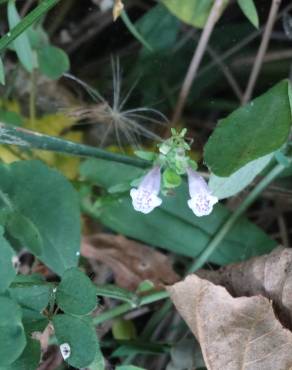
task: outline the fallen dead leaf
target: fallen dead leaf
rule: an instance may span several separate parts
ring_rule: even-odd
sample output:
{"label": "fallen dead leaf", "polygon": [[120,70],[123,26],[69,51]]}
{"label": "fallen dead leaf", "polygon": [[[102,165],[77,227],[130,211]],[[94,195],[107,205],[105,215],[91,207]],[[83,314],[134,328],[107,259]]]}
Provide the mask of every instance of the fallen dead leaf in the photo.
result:
{"label": "fallen dead leaf", "polygon": [[284,326],[292,330],[292,249],[288,248],[278,247],[269,254],[253,258],[247,261],[240,263],[228,265],[216,271],[199,270],[196,274],[199,276],[212,282],[217,285],[221,285],[225,287],[231,295],[235,297],[261,295],[272,300],[277,315]]}
{"label": "fallen dead leaf", "polygon": [[183,281],[175,284],[167,289],[178,311],[184,319],[199,342],[201,347],[205,363],[209,370],[292,370],[292,333],[287,329],[283,328],[275,316],[271,302],[266,298],[261,296],[233,298],[224,287],[218,286],[195,275],[190,275]]}
{"label": "fallen dead leaf", "polygon": [[118,286],[131,290],[136,290],[140,282],[146,280],[152,281],[156,287],[160,288],[165,284],[169,285],[179,280],[179,276],[175,273],[167,256],[147,246],[119,235],[104,234],[100,233],[92,236],[84,237],[82,243],[81,253],[84,257],[98,260],[110,267],[114,274],[116,283]]}

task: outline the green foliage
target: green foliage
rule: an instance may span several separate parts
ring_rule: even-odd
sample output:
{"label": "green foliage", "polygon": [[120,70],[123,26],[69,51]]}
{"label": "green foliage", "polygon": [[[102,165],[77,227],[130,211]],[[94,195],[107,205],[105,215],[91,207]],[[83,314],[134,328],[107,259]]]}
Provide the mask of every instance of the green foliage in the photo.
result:
{"label": "green foliage", "polygon": [[[27,31],[23,31],[13,42],[13,46],[21,63],[27,71],[31,72],[35,66],[33,52],[29,40]],[[10,30],[14,28],[20,22],[20,18],[15,5],[15,0],[9,0],[7,10],[9,24]]]}
{"label": "green foliage", "polygon": [[253,0],[237,0],[238,4],[243,12],[252,24],[257,28],[259,27],[259,20],[257,10],[256,8]]}
{"label": "green foliage", "polygon": [[22,319],[22,315],[20,307],[13,301],[7,297],[4,296],[0,296],[0,366],[9,365],[13,363],[21,354],[26,344],[26,340],[24,330],[21,319]]}
{"label": "green foliage", "polygon": [[1,56],[0,59],[0,83],[3,85],[5,85],[5,72],[3,62]]}
{"label": "green foliage", "polygon": [[286,141],[290,132],[291,122],[290,91],[290,84],[288,80],[283,80],[265,93],[245,106],[238,109],[231,113],[227,118],[220,120],[215,130],[209,139],[205,147],[204,158],[209,168],[216,176],[227,177],[240,168],[251,161],[270,153],[280,148]]}
{"label": "green foliage", "polygon": [[174,188],[178,187],[181,183],[181,178],[180,176],[176,174],[176,172],[169,168],[167,168],[163,173],[163,183],[166,188]]}
{"label": "green foliage", "polygon": [[63,315],[58,315],[53,318],[53,323],[57,339],[59,344],[68,343],[71,349],[71,354],[67,361],[69,365],[79,368],[83,368],[89,366],[95,359],[98,349],[98,344],[95,329],[90,319],[86,317],[78,317],[65,314]]}
{"label": "green foliage", "polygon": [[17,212],[11,212],[7,219],[6,227],[8,231],[11,236],[19,241],[21,245],[25,246],[30,249],[33,254],[37,256],[41,255],[43,248],[43,241],[39,231],[35,224],[31,220],[20,213],[16,211]]}
{"label": "green foliage", "polygon": [[[164,6],[158,4],[149,11],[140,19],[136,23],[137,30],[138,30],[151,47],[153,52],[161,52],[166,51],[170,47],[171,47],[176,39],[179,28],[179,21],[171,14],[166,10]],[[142,52],[143,55],[147,54],[146,48]]]}
{"label": "green foliage", "polygon": [[[187,187],[184,182],[176,191],[175,195],[164,197],[162,205],[147,216],[134,212],[128,193],[119,197],[117,202],[115,198],[90,209],[91,214],[96,216],[108,227],[117,232],[142,241],[150,245],[157,246],[184,256],[195,257],[202,251],[230,213],[225,207],[220,204],[216,205],[212,214],[203,218],[195,217],[187,206],[188,192]],[[233,229],[212,256],[210,261],[219,264],[225,264],[268,252],[275,246],[275,242],[258,228],[243,218]],[[126,165],[90,159],[81,166],[81,171],[84,178],[88,173],[88,180],[97,184],[102,184],[106,188],[129,176],[131,165],[126,170]],[[104,175],[106,170],[109,175],[106,180]],[[133,175],[138,174],[134,170]]]}
{"label": "green foliage", "polygon": [[[198,28],[203,28],[206,22],[211,9],[214,2],[213,0],[179,0],[181,1],[173,0],[161,0],[162,3],[176,16],[184,22]],[[227,6],[228,1],[225,1],[225,2]]]}
{"label": "green foliage", "polygon": [[69,314],[76,315],[86,315],[93,311],[96,307],[97,303],[96,295],[96,291],[95,287],[89,278],[77,268],[72,268],[66,271],[62,276],[62,280],[58,287],[56,295],[56,299],[59,306],[64,312]]}
{"label": "green foliage", "polygon": [[13,250],[7,241],[3,236],[4,229],[0,226],[0,292],[4,292],[9,286],[14,279],[16,275],[16,270],[13,265],[13,258],[15,254]]}
{"label": "green foliage", "polygon": [[43,74],[52,79],[56,79],[60,78],[63,74],[69,70],[70,66],[70,62],[68,57],[66,53],[62,49],[52,46],[46,46],[39,49],[38,52],[38,61],[40,70]]}
{"label": "green foliage", "polygon": [[[43,262],[49,266],[52,270],[61,275],[67,269],[77,265],[80,242],[80,229],[79,208],[77,196],[69,182],[58,172],[37,161],[24,161],[20,162],[16,162],[10,165],[0,165],[0,173],[1,179],[0,190],[6,195],[9,200],[12,214],[16,213],[22,216],[26,223],[30,222],[30,228],[23,233],[21,240],[26,242],[33,241],[34,249],[31,244],[27,245],[35,252],[42,238],[43,250],[39,257]],[[8,227],[8,231],[13,231],[16,236],[15,230],[23,230],[23,223],[19,229]]]}
{"label": "green foliage", "polygon": [[121,319],[116,319],[113,324],[112,329],[113,336],[115,339],[122,340],[129,340],[134,338],[137,336],[136,329],[134,324],[131,320],[127,320],[120,318]]}
{"label": "green foliage", "polygon": [[37,275],[33,275],[27,276],[18,275],[9,289],[9,294],[18,304],[27,309],[33,310],[37,312],[40,312],[46,308],[49,302],[50,296],[52,293],[52,287],[48,284],[41,278]]}
{"label": "green foliage", "polygon": [[146,370],[144,369],[143,368],[131,365],[122,365],[124,366],[119,366],[115,369],[118,370]]}
{"label": "green foliage", "polygon": [[250,162],[238,170],[228,177],[219,177],[213,174],[211,174],[208,184],[213,194],[220,199],[228,198],[238,193],[247,187],[254,180],[257,175],[261,173],[264,168],[266,167],[273,157],[273,153],[260,158]]}

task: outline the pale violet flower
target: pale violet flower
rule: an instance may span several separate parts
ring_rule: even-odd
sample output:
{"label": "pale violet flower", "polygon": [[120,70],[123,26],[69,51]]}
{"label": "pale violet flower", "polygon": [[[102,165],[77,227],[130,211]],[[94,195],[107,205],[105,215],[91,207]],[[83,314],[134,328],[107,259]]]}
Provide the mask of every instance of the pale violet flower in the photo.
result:
{"label": "pale violet flower", "polygon": [[134,188],[131,189],[130,194],[132,199],[132,203],[135,210],[146,214],[150,213],[153,209],[161,205],[162,201],[158,196],[160,189],[161,177],[160,166],[156,166],[148,172],[142,180],[138,187],[138,189]]}
{"label": "pale violet flower", "polygon": [[212,211],[214,205],[218,202],[218,198],[212,195],[210,190],[205,180],[195,171],[189,168],[187,170],[188,177],[189,191],[191,197],[188,201],[188,205],[196,216],[200,217],[209,215]]}

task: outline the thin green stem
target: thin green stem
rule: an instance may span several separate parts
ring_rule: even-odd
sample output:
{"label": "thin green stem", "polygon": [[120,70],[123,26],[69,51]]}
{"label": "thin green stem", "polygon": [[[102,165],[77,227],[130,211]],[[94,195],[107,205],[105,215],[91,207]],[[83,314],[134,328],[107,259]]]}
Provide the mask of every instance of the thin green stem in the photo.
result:
{"label": "thin green stem", "polygon": [[119,316],[127,312],[132,310],[134,308],[143,306],[169,297],[169,293],[166,291],[160,291],[158,292],[152,293],[141,298],[140,303],[135,307],[129,303],[125,303],[105,312],[99,315],[92,320],[95,325],[99,325],[104,322],[110,320]]}
{"label": "thin green stem", "polygon": [[220,228],[218,232],[212,238],[207,246],[196,259],[193,264],[189,267],[188,272],[191,273],[195,272],[205,264],[224,238],[247,209],[257,198],[268,185],[283,171],[286,167],[281,164],[277,164],[258,184],[249,194],[241,204],[236,210],[226,221]]}
{"label": "thin green stem", "polygon": [[35,106],[36,100],[36,72],[34,69],[31,73],[31,84],[30,89],[29,106],[30,120],[32,124],[35,122],[36,116],[36,104]]}
{"label": "thin green stem", "polygon": [[60,138],[47,135],[17,127],[0,123],[0,143],[5,144],[11,144],[28,148],[45,150],[78,156],[85,157],[92,157],[126,164],[142,168],[146,168],[151,166],[151,162],[137,158],[110,152],[94,147],[65,140]]}
{"label": "thin green stem", "polygon": [[61,0],[43,0],[41,3],[19,22],[16,26],[0,39],[0,52],[1,52],[13,41],[23,32],[35,22],[39,20],[42,16],[58,3]]}
{"label": "thin green stem", "polygon": [[127,11],[122,11],[121,16],[121,18],[125,24],[131,34],[147,49],[151,52],[153,52],[154,51],[152,47],[143,37],[137,30],[135,26],[131,21],[126,12]]}

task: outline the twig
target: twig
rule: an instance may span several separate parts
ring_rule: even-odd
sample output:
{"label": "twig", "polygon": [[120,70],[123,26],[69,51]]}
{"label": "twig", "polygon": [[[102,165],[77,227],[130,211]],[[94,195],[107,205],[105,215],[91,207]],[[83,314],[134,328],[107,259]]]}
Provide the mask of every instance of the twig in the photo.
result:
{"label": "twig", "polygon": [[225,5],[225,0],[216,0],[212,8],[210,13],[206,24],[202,33],[197,47],[184,80],[179,96],[178,100],[172,120],[172,123],[174,126],[180,117],[186,102],[187,97],[191,88],[191,86],[198,70],[200,63],[204,54],[210,37],[216,23],[220,16]]}
{"label": "twig", "polygon": [[255,61],[248,83],[247,87],[242,100],[242,105],[249,101],[252,95],[254,88],[256,82],[261,68],[266,51],[267,50],[270,38],[277,15],[278,10],[282,0],[273,0],[264,33],[262,39]]}

